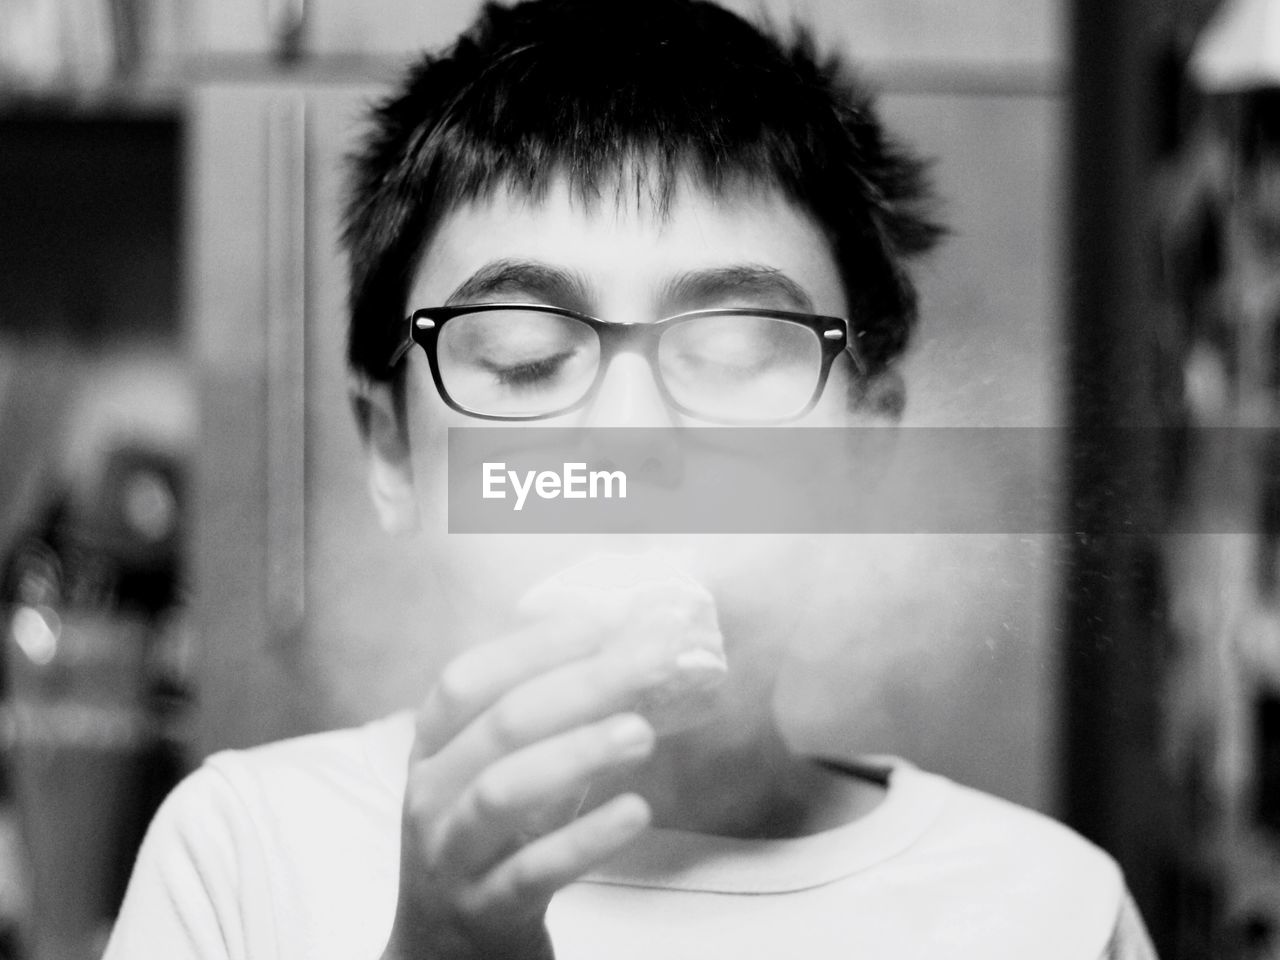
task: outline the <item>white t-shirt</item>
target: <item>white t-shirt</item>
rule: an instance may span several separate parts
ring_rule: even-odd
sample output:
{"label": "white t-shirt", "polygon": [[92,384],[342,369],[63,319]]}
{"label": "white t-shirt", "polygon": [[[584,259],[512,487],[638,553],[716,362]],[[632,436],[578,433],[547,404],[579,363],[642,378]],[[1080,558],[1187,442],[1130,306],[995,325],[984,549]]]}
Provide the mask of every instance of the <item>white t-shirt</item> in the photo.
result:
{"label": "white t-shirt", "polygon": [[[884,800],[870,814],[850,824],[795,840],[740,840],[653,828],[604,868],[562,890],[552,901],[547,920],[558,960],[681,960],[791,958],[1046,960],[1149,960],[1153,952],[1115,864],[1106,854],[1048,818],[895,761]],[[158,812],[145,839],[105,959],[228,960],[377,960],[389,934],[397,894],[400,811],[413,728],[409,713],[360,727],[214,756],[176,788]]]}

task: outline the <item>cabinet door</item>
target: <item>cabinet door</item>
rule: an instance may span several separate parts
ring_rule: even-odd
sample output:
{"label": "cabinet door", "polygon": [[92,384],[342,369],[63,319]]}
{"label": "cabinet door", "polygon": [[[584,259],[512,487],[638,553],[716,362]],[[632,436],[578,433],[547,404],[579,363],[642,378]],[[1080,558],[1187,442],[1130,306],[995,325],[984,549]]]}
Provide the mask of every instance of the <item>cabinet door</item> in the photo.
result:
{"label": "cabinet door", "polygon": [[382,704],[344,714],[322,681],[339,675],[343,691],[356,690],[341,667],[375,660],[353,634],[366,633],[391,641],[377,620],[407,606],[389,598],[409,592],[387,570],[394,546],[378,532],[365,489],[360,441],[348,411],[343,355],[345,268],[337,249],[341,193],[341,157],[352,148],[361,107],[378,92],[374,86],[292,86],[280,84],[224,84],[202,87],[193,94],[189,147],[189,320],[200,377],[202,421],[196,472],[192,553],[195,615],[200,634],[198,751],[251,744],[368,715]]}
{"label": "cabinet door", "polygon": [[[305,726],[304,705],[294,694],[285,658],[297,648],[297,558],[281,559],[281,540],[297,534],[296,505],[283,501],[286,482],[297,492],[296,463],[301,436],[285,437],[286,421],[297,421],[297,358],[285,350],[292,322],[300,358],[305,347],[303,262],[305,193],[305,93],[244,85],[200,89],[193,94],[189,142],[189,314],[199,377],[201,421],[194,488],[192,560],[195,616],[200,641],[198,746],[200,753],[292,732]],[[284,372],[293,380],[293,391],[275,381]]]}

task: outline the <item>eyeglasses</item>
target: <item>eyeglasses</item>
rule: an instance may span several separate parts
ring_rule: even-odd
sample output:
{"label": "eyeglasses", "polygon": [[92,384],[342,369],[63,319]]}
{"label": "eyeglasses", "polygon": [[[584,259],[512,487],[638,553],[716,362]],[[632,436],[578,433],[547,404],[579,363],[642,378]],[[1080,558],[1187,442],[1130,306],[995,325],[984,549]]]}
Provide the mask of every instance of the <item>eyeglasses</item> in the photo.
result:
{"label": "eyeglasses", "polygon": [[847,348],[859,374],[866,370],[850,342],[848,321],[840,318],[766,309],[722,308],[686,312],[651,323],[618,324],[560,307],[511,303],[487,303],[418,309],[409,317],[409,335],[390,360],[395,367],[415,342],[425,350],[439,395],[455,411],[486,420],[523,421],[561,416],[588,404],[598,389],[611,359],[620,352],[636,352],[648,360],[664,402],[683,415],[722,424],[786,422],[809,412],[819,399],[835,358]]}

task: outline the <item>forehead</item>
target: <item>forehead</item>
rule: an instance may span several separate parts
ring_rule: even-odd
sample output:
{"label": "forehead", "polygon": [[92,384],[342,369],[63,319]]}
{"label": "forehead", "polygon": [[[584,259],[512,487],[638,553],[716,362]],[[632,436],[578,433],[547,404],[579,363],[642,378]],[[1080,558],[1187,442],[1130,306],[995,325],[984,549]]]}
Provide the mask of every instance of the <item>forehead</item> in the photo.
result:
{"label": "forehead", "polygon": [[594,309],[647,301],[675,277],[702,270],[747,267],[776,271],[803,288],[817,313],[844,313],[845,299],[831,245],[814,218],[773,188],[746,187],[714,193],[685,183],[663,204],[649,201],[642,189],[629,198],[619,192],[603,194],[601,199],[584,200],[561,181],[554,181],[542,196],[533,197],[505,189],[460,206],[442,218],[421,259],[411,291],[411,307],[443,303],[466,281],[497,261],[510,260],[535,262],[574,273],[600,302]]}

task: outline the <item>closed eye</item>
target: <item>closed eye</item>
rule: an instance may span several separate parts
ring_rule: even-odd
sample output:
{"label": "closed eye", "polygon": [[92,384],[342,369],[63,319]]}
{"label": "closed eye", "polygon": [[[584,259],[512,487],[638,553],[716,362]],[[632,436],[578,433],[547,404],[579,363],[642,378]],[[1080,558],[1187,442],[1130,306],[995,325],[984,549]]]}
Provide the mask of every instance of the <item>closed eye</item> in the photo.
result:
{"label": "closed eye", "polygon": [[543,381],[556,374],[574,354],[576,350],[567,350],[549,356],[516,364],[498,364],[483,359],[480,364],[495,376],[500,384],[516,387],[530,385]]}

